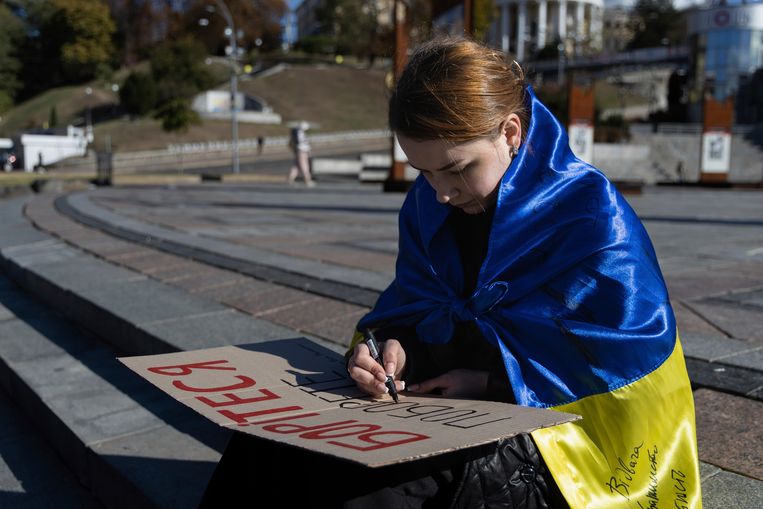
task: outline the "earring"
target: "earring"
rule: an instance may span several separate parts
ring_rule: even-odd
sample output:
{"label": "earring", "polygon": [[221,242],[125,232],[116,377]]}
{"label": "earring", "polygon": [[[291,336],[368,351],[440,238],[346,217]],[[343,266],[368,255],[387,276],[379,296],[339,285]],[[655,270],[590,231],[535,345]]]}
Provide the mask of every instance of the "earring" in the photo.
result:
{"label": "earring", "polygon": [[510,155],[512,159],[516,157],[518,154],[518,147],[514,146],[511,146],[510,149]]}

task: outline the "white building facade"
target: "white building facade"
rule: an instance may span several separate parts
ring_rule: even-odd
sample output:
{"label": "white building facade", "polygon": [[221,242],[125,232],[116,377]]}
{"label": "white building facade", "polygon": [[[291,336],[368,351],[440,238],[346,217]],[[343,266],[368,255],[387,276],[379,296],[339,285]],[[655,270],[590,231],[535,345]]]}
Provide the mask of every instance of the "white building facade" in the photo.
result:
{"label": "white building facade", "polygon": [[491,31],[494,35],[494,42],[502,51],[513,54],[520,63],[532,58],[536,52],[549,45],[557,46],[563,44],[562,48],[567,56],[583,55],[601,51],[604,4],[603,0],[495,0],[499,15]]}

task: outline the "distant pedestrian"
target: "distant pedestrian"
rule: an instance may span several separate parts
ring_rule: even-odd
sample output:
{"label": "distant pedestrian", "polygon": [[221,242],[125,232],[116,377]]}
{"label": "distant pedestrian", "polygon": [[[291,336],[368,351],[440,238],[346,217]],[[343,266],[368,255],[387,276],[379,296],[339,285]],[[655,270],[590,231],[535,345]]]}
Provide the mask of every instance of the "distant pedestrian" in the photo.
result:
{"label": "distant pedestrian", "polygon": [[261,155],[263,151],[264,143],[265,140],[263,136],[258,136],[257,141],[257,155]]}
{"label": "distant pedestrian", "polygon": [[38,152],[38,163],[39,164],[35,165],[34,170],[40,173],[44,173],[46,169],[45,169],[43,161],[43,156],[41,152]]}
{"label": "distant pedestrian", "polygon": [[288,182],[290,185],[294,184],[299,173],[301,173],[307,187],[314,187],[315,183],[312,179],[309,168],[309,162],[310,146],[307,140],[305,133],[309,126],[306,122],[301,122],[291,130],[289,145],[294,155],[294,162],[290,170],[288,177]]}

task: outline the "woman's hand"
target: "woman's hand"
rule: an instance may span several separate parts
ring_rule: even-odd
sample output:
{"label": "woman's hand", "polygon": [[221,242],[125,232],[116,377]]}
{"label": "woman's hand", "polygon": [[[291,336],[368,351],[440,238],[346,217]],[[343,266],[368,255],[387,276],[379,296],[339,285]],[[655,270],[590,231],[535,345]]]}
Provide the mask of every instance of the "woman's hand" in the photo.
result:
{"label": "woman's hand", "polygon": [[408,390],[415,393],[430,393],[436,390],[441,394],[449,397],[478,398],[484,395],[487,391],[489,372],[484,371],[465,369],[455,369],[436,377],[417,384],[413,384],[408,387]]}
{"label": "woman's hand", "polygon": [[384,367],[371,357],[368,347],[363,343],[357,345],[348,363],[348,371],[351,377],[355,380],[358,387],[365,392],[375,396],[379,396],[388,392],[385,384],[387,375],[393,376],[398,391],[405,390],[405,384],[398,379],[405,368],[406,357],[405,352],[400,343],[393,338],[378,344],[384,361]]}

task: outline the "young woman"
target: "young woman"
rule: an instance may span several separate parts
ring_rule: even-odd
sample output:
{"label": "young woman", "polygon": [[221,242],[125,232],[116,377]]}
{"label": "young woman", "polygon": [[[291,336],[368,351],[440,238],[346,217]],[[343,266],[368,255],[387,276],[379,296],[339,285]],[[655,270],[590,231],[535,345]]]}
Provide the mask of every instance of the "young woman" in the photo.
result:
{"label": "young woman", "polygon": [[620,507],[701,508],[692,396],[670,303],[651,242],[633,210],[599,171],[573,156],[564,129],[525,84],[520,66],[506,62],[502,54],[465,39],[438,39],[415,51],[390,100],[389,121],[410,164],[421,172],[401,209],[399,250],[395,279],[357,329],[373,328],[382,345],[385,367],[377,365],[357,336],[348,355],[348,372],[364,391],[378,396],[385,392],[386,374],[393,375],[399,390],[504,401],[580,414],[583,420],[502,441],[483,457],[452,471],[456,506],[613,508]]}

